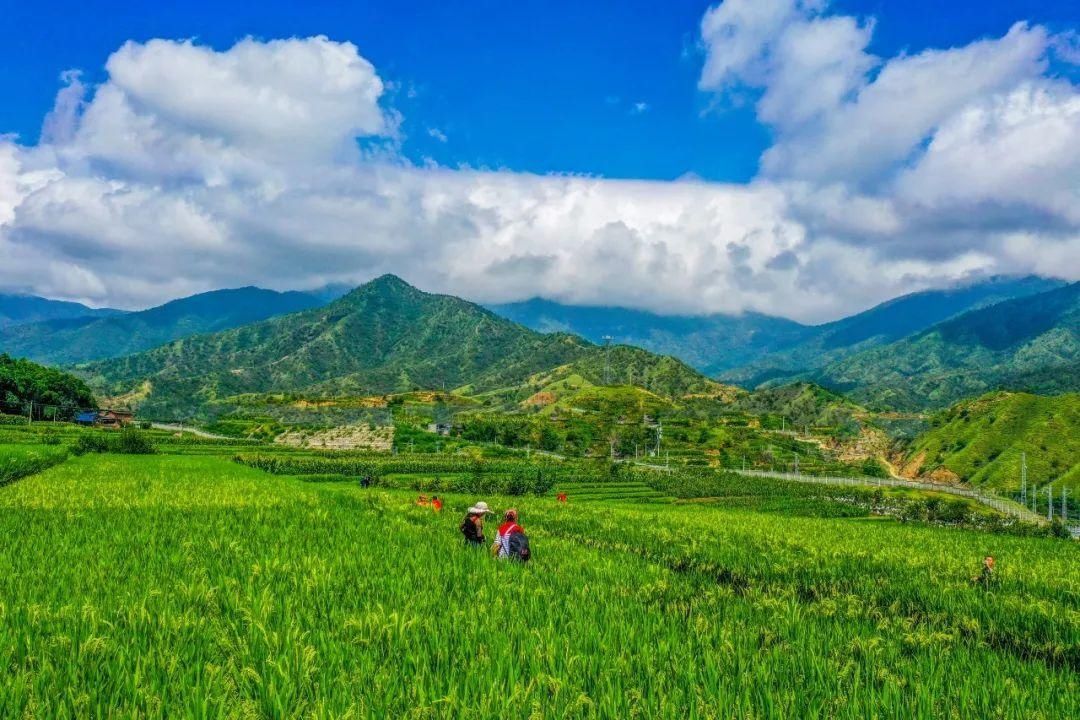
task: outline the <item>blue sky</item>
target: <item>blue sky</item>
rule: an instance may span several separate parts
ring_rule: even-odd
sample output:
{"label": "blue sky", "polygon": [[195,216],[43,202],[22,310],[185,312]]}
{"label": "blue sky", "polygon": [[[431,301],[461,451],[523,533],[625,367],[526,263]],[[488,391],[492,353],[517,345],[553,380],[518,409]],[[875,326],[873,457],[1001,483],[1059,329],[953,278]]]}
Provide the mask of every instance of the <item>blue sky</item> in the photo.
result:
{"label": "blue sky", "polygon": [[[741,182],[755,176],[760,154],[770,143],[770,131],[759,124],[750,105],[719,108],[696,88],[702,60],[696,28],[710,3],[684,0],[599,2],[525,1],[413,2],[286,2],[232,3],[32,2],[0,1],[0,74],[4,101],[0,106],[0,132],[18,133],[23,142],[35,142],[44,116],[53,104],[62,70],[81,68],[90,82],[104,80],[103,61],[127,40],[194,38],[221,51],[247,35],[263,39],[324,34],[335,40],[351,40],[394,88],[387,98],[404,117],[402,153],[414,162],[546,173],[582,173],[617,178],[674,179],[689,173],[710,180]],[[831,3],[834,12],[877,18],[870,51],[882,57],[965,44],[979,38],[1002,35],[1015,21],[1028,20],[1058,30],[1077,26],[1080,5],[1062,0],[991,0],[956,2],[933,0],[850,0]]]}
{"label": "blue sky", "polygon": [[252,284],[284,290],[363,281],[390,271],[425,289],[492,303],[541,297],[564,302],[693,314],[755,311],[810,322],[832,320],[902,294],[1009,274],[1080,279],[1080,19],[1075,1],[775,0],[568,2],[449,2],[69,3],[0,1],[0,289],[125,308],[144,307],[205,290]]}

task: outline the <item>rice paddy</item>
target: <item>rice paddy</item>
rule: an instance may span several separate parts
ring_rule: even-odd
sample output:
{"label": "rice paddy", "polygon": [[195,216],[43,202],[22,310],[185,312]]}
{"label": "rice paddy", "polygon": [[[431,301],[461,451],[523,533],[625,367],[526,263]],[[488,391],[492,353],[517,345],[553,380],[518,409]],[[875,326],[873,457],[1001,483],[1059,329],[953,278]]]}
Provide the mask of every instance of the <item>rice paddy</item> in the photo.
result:
{"label": "rice paddy", "polygon": [[[527,566],[503,563],[463,546],[456,526],[473,495],[448,494],[442,514],[415,504],[416,490],[382,486],[365,489],[350,481],[309,482],[201,453],[140,456],[93,454],[71,459],[0,488],[0,666],[0,715],[7,717],[703,718],[766,717],[912,718],[923,717],[1063,718],[1080,716],[1080,547],[1074,542],[932,527],[867,517],[803,517],[717,503],[677,503],[638,482],[570,484],[567,505],[550,496],[483,497],[498,510],[513,502],[531,536],[535,559]],[[997,558],[997,575],[989,588],[971,581],[987,553]]]}

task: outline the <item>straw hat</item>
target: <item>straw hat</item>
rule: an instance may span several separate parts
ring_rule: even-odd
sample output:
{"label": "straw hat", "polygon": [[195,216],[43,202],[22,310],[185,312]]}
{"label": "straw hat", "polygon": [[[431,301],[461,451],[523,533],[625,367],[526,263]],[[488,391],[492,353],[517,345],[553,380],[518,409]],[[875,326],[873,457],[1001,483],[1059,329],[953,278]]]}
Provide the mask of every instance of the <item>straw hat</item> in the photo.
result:
{"label": "straw hat", "polygon": [[473,506],[468,509],[468,514],[475,514],[479,515],[492,513],[489,507],[485,501],[479,501]]}

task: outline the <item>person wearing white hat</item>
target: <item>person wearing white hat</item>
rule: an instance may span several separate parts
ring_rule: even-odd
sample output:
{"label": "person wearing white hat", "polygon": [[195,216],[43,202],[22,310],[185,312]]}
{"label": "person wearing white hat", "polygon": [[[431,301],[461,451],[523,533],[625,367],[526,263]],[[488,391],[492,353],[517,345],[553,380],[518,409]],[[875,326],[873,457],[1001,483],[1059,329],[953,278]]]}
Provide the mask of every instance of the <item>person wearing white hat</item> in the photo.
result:
{"label": "person wearing white hat", "polygon": [[474,547],[483,547],[485,543],[485,539],[483,531],[483,525],[484,517],[491,512],[486,502],[479,501],[467,510],[467,514],[461,525],[460,529],[463,535],[466,545]]}

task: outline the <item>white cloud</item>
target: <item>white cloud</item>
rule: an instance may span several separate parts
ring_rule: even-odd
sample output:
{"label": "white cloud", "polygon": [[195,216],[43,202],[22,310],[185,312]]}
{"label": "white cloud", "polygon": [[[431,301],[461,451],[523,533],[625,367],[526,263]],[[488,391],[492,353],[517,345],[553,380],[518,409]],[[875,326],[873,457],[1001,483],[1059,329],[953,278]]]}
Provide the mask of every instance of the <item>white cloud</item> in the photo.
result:
{"label": "white cloud", "polygon": [[429,136],[441,143],[446,143],[448,139],[447,135],[442,131],[437,128],[428,128],[427,132]]}
{"label": "white cloud", "polygon": [[[384,82],[353,45],[317,38],[261,42],[248,39],[223,52],[188,42],[127,43],[108,60],[106,83],[87,89],[69,75],[39,145],[28,148],[0,138],[0,285],[56,296],[132,308],[211,288],[251,283],[280,288],[308,287],[396,272],[423,287],[488,302],[542,295],[568,301],[686,312],[757,310],[811,321],[834,317],[905,292],[986,274],[1037,271],[1074,278],[1080,233],[1076,197],[1076,91],[1065,82],[1042,79],[1039,45],[1048,43],[1044,30],[1020,25],[1000,40],[880,62],[865,53],[872,23],[825,15],[823,2],[727,1],[703,20],[703,37],[710,46],[701,86],[719,92],[762,87],[758,111],[777,123],[776,167],[754,183],[654,182],[420,168],[356,143],[397,142],[397,117],[383,97]],[[789,162],[784,154],[811,141],[829,143],[837,131],[872,138],[892,97],[926,92],[918,78],[966,73],[981,90],[960,100],[945,86],[917,112],[894,107],[898,139],[874,138],[885,150],[825,157],[812,148]],[[988,198],[1003,209],[998,222],[972,220]],[[890,180],[870,182],[887,156]],[[898,152],[916,134],[919,153]],[[808,83],[817,93],[795,92]]]}
{"label": "white cloud", "polygon": [[631,114],[640,114],[644,113],[650,109],[649,103],[643,101],[639,101],[634,103],[631,109]]}

